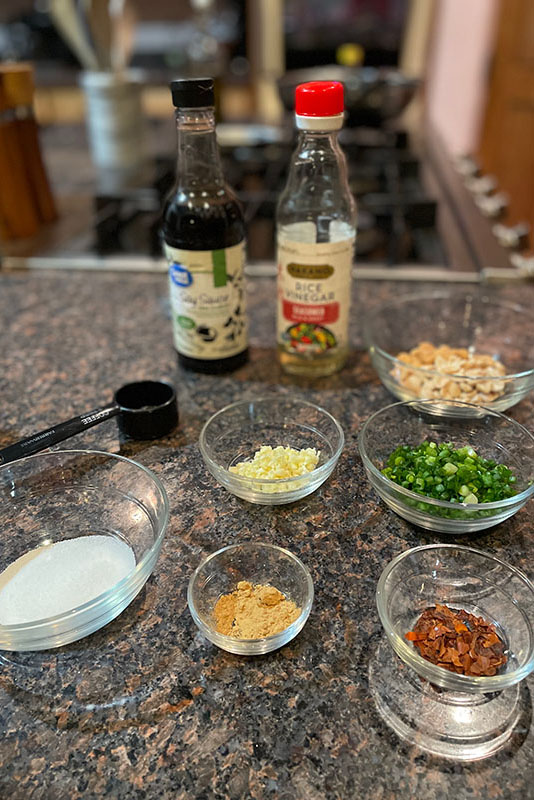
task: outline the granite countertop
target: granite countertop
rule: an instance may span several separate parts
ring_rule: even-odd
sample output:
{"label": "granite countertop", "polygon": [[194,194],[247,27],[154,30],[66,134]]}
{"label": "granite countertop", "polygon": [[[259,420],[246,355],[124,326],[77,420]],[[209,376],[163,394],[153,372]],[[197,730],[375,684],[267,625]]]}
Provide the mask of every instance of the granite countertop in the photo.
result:
{"label": "granite countertop", "polygon": [[[275,282],[257,277],[248,283],[251,330],[251,362],[228,377],[190,375],[178,369],[171,343],[166,282],[163,276],[50,273],[0,273],[0,446],[105,402],[121,383],[148,377],[171,379],[177,386],[182,424],[173,435],[153,443],[119,442],[115,421],[106,422],[65,443],[68,448],[95,448],[131,456],[161,476],[170,497],[171,518],[159,561],[144,590],[119,618],[88,638],[52,652],[0,655],[0,796],[14,798],[122,798],[327,800],[368,796],[376,800],[399,798],[525,798],[533,796],[534,735],[527,716],[505,748],[496,756],[481,762],[461,763],[432,757],[402,743],[381,721],[368,690],[368,663],[383,633],[375,608],[375,586],[383,566],[394,556],[413,546],[445,539],[405,523],[381,502],[366,480],[355,440],[368,414],[392,401],[375,374],[363,349],[358,322],[363,307],[415,288],[411,285],[369,282],[356,284],[352,357],[342,373],[312,382],[282,375],[273,348]],[[210,414],[235,398],[254,397],[267,391],[288,392],[321,403],[339,419],[346,433],[346,446],[333,476],[316,493],[291,506],[250,506],[219,487],[204,467],[197,445],[200,428]],[[289,645],[267,656],[242,658],[219,650],[200,635],[187,609],[186,592],[189,575],[205,555],[223,545],[253,538],[288,547],[309,566],[315,585],[315,601],[306,627]],[[529,552],[534,544],[534,506],[532,502],[513,518],[490,531],[457,540],[499,555],[534,576]],[[512,409],[513,416],[534,430],[534,403],[531,397]],[[533,303],[534,287],[500,290],[502,294]],[[524,684],[528,707],[534,683],[531,677]]]}

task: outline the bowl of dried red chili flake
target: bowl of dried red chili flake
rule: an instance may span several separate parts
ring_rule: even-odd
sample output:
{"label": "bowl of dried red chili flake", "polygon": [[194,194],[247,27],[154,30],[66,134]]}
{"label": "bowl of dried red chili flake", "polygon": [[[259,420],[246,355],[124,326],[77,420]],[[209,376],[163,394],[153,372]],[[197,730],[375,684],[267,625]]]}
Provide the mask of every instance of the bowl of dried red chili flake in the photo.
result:
{"label": "bowl of dried red chili flake", "polygon": [[379,615],[390,644],[399,657],[422,677],[443,688],[480,693],[497,691],[521,681],[534,669],[534,585],[523,572],[492,555],[465,546],[440,544],[417,547],[403,553],[388,564],[380,577],[376,595]]}
{"label": "bowl of dried red chili flake", "polygon": [[490,554],[460,545],[437,544],[417,547],[400,554],[385,567],[378,582],[376,597],[378,611],[385,633],[369,662],[369,688],[381,717],[403,739],[437,755],[463,760],[474,760],[491,755],[504,746],[514,731],[525,725],[526,701],[519,684],[534,668],[534,585],[521,570]]}

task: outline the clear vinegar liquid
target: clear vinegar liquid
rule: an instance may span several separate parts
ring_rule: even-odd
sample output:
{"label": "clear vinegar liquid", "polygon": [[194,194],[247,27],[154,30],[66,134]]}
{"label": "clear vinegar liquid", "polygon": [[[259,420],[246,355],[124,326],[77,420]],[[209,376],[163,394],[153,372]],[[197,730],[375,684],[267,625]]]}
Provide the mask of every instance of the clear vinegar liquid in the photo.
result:
{"label": "clear vinegar liquid", "polygon": [[278,355],[280,363],[284,371],[289,374],[311,377],[329,376],[340,370],[345,364],[348,354],[348,348],[338,349],[337,347],[335,353],[331,354],[325,353],[325,354],[308,357],[291,353],[284,346],[279,344],[278,347]]}

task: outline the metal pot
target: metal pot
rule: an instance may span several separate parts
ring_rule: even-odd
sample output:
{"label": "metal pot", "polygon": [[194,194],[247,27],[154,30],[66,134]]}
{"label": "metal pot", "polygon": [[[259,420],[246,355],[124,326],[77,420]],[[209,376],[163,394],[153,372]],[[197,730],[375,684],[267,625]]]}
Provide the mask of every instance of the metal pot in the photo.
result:
{"label": "metal pot", "polygon": [[290,111],[294,110],[295,88],[301,83],[319,80],[334,80],[342,82],[345,88],[345,106],[349,125],[364,125],[378,127],[386,120],[393,118],[400,114],[412,99],[420,83],[417,79],[407,78],[394,68],[378,68],[366,67],[352,68],[335,65],[327,65],[319,67],[288,72],[278,80],[279,93],[284,107]]}

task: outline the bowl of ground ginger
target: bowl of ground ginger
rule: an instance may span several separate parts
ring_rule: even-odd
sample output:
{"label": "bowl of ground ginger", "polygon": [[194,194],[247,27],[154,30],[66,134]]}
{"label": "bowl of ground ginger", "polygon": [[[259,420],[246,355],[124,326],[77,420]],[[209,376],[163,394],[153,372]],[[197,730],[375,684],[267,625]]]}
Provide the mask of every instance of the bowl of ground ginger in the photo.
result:
{"label": "bowl of ground ginger", "polygon": [[246,542],[220,549],[203,560],[191,577],[188,589],[188,605],[194,621],[206,638],[226,651],[242,655],[265,654],[283,646],[298,634],[308,619],[314,596],[313,583],[309,571],[299,558],[286,549],[266,543]]}
{"label": "bowl of ground ginger", "polygon": [[[390,303],[372,308],[367,312],[364,322],[364,336],[372,363],[385,387],[400,400],[437,399],[469,404],[502,412],[519,402],[534,386],[534,329],[531,323],[531,310],[516,304],[489,296],[478,290],[455,289],[447,291],[404,296]],[[477,414],[464,405],[463,410],[471,416]]]}

